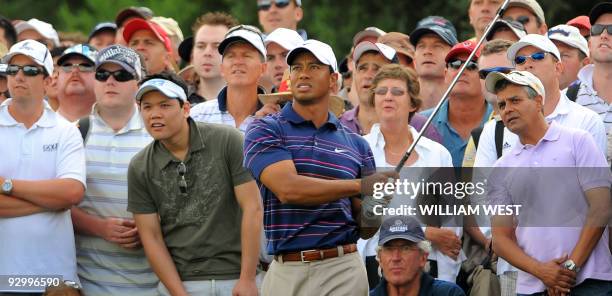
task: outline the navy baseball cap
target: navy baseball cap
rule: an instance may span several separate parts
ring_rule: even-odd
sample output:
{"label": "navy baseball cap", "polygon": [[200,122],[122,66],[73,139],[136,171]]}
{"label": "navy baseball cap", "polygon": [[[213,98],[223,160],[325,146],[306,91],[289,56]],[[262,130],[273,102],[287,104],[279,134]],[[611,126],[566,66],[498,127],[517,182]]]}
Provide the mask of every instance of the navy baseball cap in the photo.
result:
{"label": "navy baseball cap", "polygon": [[392,216],[385,219],[380,228],[380,231],[378,245],[381,246],[390,241],[396,239],[401,239],[410,241],[416,243],[418,243],[425,240],[425,235],[419,222],[414,217],[408,216]]}
{"label": "navy baseball cap", "polygon": [[416,47],[419,40],[422,36],[428,33],[433,33],[437,35],[452,47],[458,42],[456,30],[453,24],[448,20],[442,17],[438,16],[429,16],[419,21],[416,28],[410,35],[410,41],[412,45]]}
{"label": "navy baseball cap", "polygon": [[589,17],[591,25],[593,25],[601,15],[608,13],[612,13],[612,2],[601,2],[594,6],[589,15]]}

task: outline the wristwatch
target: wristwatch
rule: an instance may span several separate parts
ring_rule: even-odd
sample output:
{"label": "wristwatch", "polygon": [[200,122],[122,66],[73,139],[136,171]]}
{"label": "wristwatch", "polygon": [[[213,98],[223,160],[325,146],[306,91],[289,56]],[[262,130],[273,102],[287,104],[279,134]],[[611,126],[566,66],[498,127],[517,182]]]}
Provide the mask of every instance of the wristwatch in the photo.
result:
{"label": "wristwatch", "polygon": [[568,270],[573,271],[577,273],[580,271],[580,267],[577,266],[573,260],[569,259],[562,264],[564,268],[565,268]]}
{"label": "wristwatch", "polygon": [[5,179],[1,186],[1,190],[2,194],[6,195],[10,195],[13,189],[13,183],[11,179]]}

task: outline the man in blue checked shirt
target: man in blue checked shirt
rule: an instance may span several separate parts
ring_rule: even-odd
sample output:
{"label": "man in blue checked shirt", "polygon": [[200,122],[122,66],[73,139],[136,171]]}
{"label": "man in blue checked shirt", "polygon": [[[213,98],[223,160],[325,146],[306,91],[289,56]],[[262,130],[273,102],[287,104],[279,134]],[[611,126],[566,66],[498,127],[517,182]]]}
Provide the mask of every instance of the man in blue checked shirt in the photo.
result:
{"label": "man in blue checked shirt", "polygon": [[[368,295],[368,284],[366,271],[355,244],[362,230],[361,203],[359,196],[362,192],[362,179],[367,172],[373,172],[375,168],[373,156],[368,144],[359,136],[340,124],[338,119],[328,111],[330,92],[338,79],[336,58],[330,46],[315,40],[308,40],[290,52],[287,57],[292,83],[293,103],[286,104],[280,113],[255,120],[247,130],[245,142],[245,165],[260,185],[264,206],[264,225],[268,242],[268,252],[275,257],[265,277],[262,289],[263,295],[273,295],[281,292],[286,295]],[[392,173],[378,173],[366,178],[386,180]]]}

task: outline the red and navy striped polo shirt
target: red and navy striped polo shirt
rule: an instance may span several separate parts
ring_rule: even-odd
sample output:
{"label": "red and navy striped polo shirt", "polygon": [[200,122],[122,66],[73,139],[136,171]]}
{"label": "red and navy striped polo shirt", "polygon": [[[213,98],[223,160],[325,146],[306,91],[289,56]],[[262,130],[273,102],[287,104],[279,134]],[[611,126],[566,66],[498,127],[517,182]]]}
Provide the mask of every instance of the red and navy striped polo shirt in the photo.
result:
{"label": "red and navy striped polo shirt", "polygon": [[250,125],[245,136],[245,164],[259,184],[264,205],[264,227],[268,242],[268,253],[274,255],[304,250],[328,248],[356,242],[358,238],[357,224],[353,216],[349,196],[336,201],[316,206],[282,204],[272,191],[265,187],[260,180],[261,173],[267,166],[283,160],[293,160],[298,174],[311,177],[327,179],[355,179],[375,170],[374,158],[368,144],[362,137],[343,126],[333,114],[329,113],[328,121],[317,129],[313,123],[304,119],[293,110],[292,104],[288,102],[279,113],[256,120]]}

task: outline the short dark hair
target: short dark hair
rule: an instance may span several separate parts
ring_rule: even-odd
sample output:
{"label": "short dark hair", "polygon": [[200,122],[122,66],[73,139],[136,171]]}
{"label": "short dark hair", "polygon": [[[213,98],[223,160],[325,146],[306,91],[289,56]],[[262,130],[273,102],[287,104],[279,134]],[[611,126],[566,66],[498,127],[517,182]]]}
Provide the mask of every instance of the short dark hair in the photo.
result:
{"label": "short dark hair", "polygon": [[196,35],[198,30],[204,25],[217,26],[215,25],[225,26],[229,29],[233,27],[238,25],[240,23],[234,17],[226,13],[222,12],[209,12],[205,14],[198,17],[192,26],[193,35]]}
{"label": "short dark hair", "polygon": [[10,43],[6,45],[9,48],[14,44],[17,42],[17,34],[16,30],[9,19],[1,15],[0,16],[0,28],[4,29],[4,38]]}
{"label": "short dark hair", "polygon": [[482,50],[480,55],[482,56],[486,56],[503,52],[505,52],[512,46],[513,42],[506,40],[500,39],[496,39],[490,41],[486,43]]}
{"label": "short dark hair", "polygon": [[[139,86],[143,84],[147,81],[154,79],[161,79],[170,81],[176,84],[180,87],[182,88],[186,95],[188,95],[188,87],[186,82],[179,76],[175,73],[170,71],[165,70],[161,72],[156,74],[148,75],[142,79],[139,83]],[[182,107],[184,103],[182,100],[177,100],[179,101],[179,105]]]}

